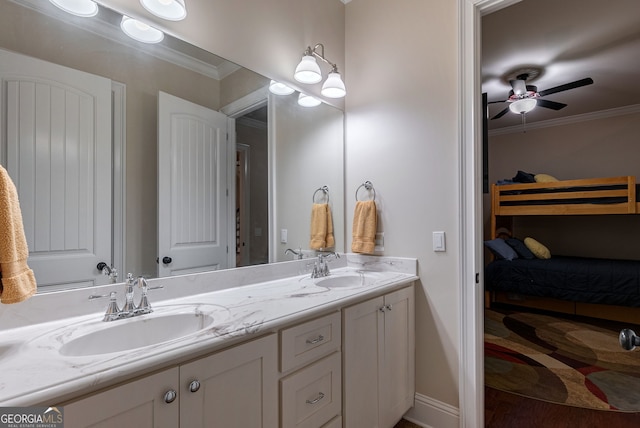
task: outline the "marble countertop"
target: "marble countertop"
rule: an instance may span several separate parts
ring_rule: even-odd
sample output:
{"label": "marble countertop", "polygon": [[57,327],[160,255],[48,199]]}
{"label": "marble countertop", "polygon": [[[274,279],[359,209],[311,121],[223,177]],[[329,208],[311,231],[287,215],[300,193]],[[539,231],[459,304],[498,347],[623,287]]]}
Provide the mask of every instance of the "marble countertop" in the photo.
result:
{"label": "marble countertop", "polygon": [[[413,272],[387,270],[375,272],[366,271],[364,282],[356,286],[326,287],[304,274],[204,293],[157,301],[151,300],[154,313],[112,322],[102,322],[103,308],[96,312],[2,330],[0,338],[0,406],[55,405],[73,397],[124,381],[135,376],[188,360],[278,329],[297,320],[328,312],[409,283],[417,279],[414,266]],[[89,332],[117,327],[116,334],[126,334],[137,331],[134,324],[149,319],[177,314],[188,314],[214,318],[209,325],[190,334],[156,344],[93,355],[78,355],[84,352],[68,351],[63,346]],[[331,277],[358,275],[358,265],[333,269]]]}

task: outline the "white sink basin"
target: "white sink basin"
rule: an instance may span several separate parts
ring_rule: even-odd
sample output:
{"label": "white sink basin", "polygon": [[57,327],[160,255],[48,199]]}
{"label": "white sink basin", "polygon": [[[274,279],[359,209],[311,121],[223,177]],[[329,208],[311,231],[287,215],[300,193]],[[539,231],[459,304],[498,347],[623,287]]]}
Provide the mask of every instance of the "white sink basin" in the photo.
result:
{"label": "white sink basin", "polygon": [[130,350],[158,344],[181,338],[205,329],[213,323],[214,318],[198,311],[189,311],[187,312],[145,315],[125,320],[119,320],[105,323],[97,329],[82,333],[63,344],[58,352],[65,356],[88,356]]}

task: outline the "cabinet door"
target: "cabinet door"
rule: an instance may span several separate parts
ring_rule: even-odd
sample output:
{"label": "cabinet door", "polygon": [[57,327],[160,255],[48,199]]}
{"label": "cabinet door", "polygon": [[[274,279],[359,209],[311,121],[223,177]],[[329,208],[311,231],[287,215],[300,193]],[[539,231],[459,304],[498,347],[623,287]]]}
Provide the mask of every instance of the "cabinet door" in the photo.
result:
{"label": "cabinet door", "polygon": [[237,427],[266,428],[276,427],[278,423],[277,343],[277,336],[273,334],[263,338],[252,341],[184,365],[180,369],[181,394],[180,417],[180,427],[222,428]]}
{"label": "cabinet door", "polygon": [[177,391],[179,369],[175,367],[114,388],[71,403],[64,406],[65,427],[70,428],[86,427],[115,428],[127,427],[146,428],[174,428],[178,426],[179,418],[179,400],[176,395],[175,400],[169,403],[165,402],[165,395],[169,390]]}
{"label": "cabinet door", "polygon": [[384,356],[381,360],[381,383],[382,387],[380,391],[380,427],[391,427],[400,420],[406,411],[414,405],[415,387],[415,340],[414,287],[409,287],[389,294],[385,296],[384,327]]}
{"label": "cabinet door", "polygon": [[374,428],[379,427],[379,405],[378,392],[380,387],[379,366],[379,359],[383,354],[384,315],[383,310],[384,298],[375,298],[345,309],[343,314],[344,336],[343,350],[344,354],[343,379],[344,385],[344,426],[351,428]]}

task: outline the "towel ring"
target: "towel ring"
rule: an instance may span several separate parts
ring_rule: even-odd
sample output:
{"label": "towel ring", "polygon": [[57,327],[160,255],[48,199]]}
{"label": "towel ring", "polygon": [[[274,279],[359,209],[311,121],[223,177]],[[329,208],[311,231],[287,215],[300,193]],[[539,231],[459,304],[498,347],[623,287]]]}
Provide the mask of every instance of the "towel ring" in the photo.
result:
{"label": "towel ring", "polygon": [[370,181],[366,181],[362,184],[356,189],[355,196],[356,201],[358,201],[358,192],[363,186],[366,190],[370,191],[373,191],[373,199],[375,202],[376,197],[376,193],[375,189]]}
{"label": "towel ring", "polygon": [[322,191],[326,197],[327,201],[328,204],[329,200],[329,189],[326,185],[319,188],[313,193],[312,200],[313,203],[317,203],[315,201],[316,194],[320,191]]}

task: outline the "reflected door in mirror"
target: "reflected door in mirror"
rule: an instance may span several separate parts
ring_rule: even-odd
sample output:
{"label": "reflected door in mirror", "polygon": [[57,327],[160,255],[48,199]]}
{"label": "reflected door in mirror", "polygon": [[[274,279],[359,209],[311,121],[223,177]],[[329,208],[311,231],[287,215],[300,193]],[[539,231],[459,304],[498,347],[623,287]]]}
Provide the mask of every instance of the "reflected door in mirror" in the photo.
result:
{"label": "reflected door in mirror", "polygon": [[[234,143],[227,140],[229,118],[223,114],[168,94],[159,92],[158,167],[158,227],[159,264],[158,277],[215,270],[229,267],[228,255],[229,229],[235,223],[229,221],[228,183],[229,155],[235,152],[227,147]],[[171,263],[164,263],[165,257],[171,257]]]}
{"label": "reflected door in mirror", "polygon": [[96,268],[98,262],[112,260],[111,245],[111,80],[6,51],[0,49],[0,77],[2,81],[2,98],[6,103],[2,119],[7,131],[2,133],[2,153],[7,155],[3,161],[18,190],[27,242],[30,252],[28,263],[34,272],[41,292],[43,288],[92,286],[106,283],[110,280]]}

